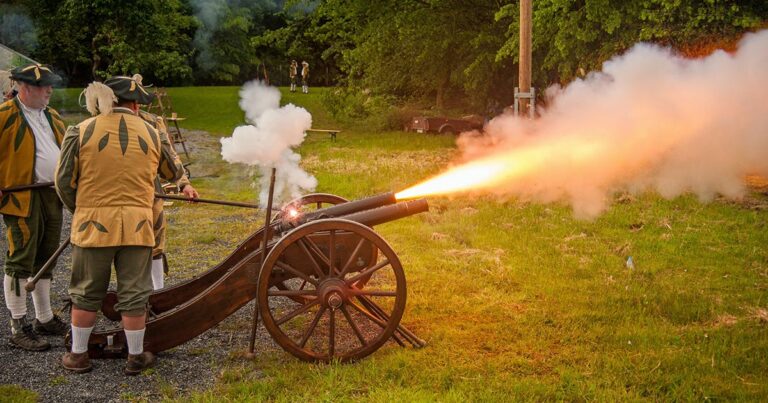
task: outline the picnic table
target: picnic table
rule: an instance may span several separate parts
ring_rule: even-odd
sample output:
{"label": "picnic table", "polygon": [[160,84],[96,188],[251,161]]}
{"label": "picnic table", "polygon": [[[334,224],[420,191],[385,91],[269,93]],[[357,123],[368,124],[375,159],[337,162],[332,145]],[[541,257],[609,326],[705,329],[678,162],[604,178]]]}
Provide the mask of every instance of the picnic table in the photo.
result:
{"label": "picnic table", "polygon": [[341,130],[333,129],[317,129],[311,128],[306,130],[307,133],[312,132],[325,133],[329,133],[331,141],[336,141],[337,135],[337,134],[341,132]]}

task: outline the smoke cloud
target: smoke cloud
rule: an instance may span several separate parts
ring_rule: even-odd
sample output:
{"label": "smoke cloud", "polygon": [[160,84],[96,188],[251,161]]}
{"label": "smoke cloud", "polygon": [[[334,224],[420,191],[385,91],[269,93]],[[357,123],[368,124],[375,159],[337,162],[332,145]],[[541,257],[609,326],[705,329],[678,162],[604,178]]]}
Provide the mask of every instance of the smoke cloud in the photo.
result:
{"label": "smoke cloud", "polygon": [[278,205],[300,196],[304,193],[313,191],[317,185],[317,180],[298,166],[302,157],[290,149],[303,143],[306,129],[311,128],[312,120],[310,113],[303,108],[290,104],[280,107],[280,92],[276,88],[267,86],[255,80],[245,84],[240,91],[240,106],[245,112],[247,122],[252,124],[237,127],[233,132],[231,137],[221,139],[222,149],[221,153],[224,160],[234,163],[242,163],[252,166],[257,166],[261,171],[260,192],[260,205],[267,205],[269,183],[272,167],[276,168],[276,176],[274,202]]}
{"label": "smoke cloud", "polygon": [[653,190],[670,199],[690,190],[705,202],[719,194],[731,198],[740,198],[745,192],[745,174],[768,175],[768,31],[745,35],[734,54],[718,51],[705,58],[692,60],[685,59],[664,48],[647,44],[638,44],[623,55],[615,57],[604,64],[602,72],[593,73],[562,88],[554,87],[547,90],[548,106],[535,121],[503,115],[494,119],[486,127],[486,137],[463,134],[458,141],[465,162],[504,159],[506,165],[523,161],[530,166],[494,184],[489,191],[544,202],[564,200],[571,202],[576,216],[590,218],[598,215],[606,208],[613,193],[621,191],[636,193]]}
{"label": "smoke cloud", "polygon": [[[37,48],[38,41],[35,27],[30,17],[19,7],[4,5],[0,5],[0,44],[4,45],[15,51],[28,54]],[[3,60],[0,68],[6,68],[12,64],[10,60]]]}

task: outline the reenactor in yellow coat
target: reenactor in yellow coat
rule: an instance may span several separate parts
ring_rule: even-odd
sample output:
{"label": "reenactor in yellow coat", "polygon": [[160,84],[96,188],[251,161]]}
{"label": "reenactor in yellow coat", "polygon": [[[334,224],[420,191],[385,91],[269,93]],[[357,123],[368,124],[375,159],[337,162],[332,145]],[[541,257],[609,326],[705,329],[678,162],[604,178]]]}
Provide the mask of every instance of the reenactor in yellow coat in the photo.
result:
{"label": "reenactor in yellow coat", "polygon": [[[151,273],[152,277],[153,289],[158,290],[164,288],[164,275],[168,269],[165,263],[164,253],[166,241],[166,228],[167,222],[164,215],[163,199],[158,198],[154,200],[153,209],[153,226],[155,233],[155,243],[152,255],[152,268]],[[162,140],[171,144],[165,120],[161,117],[139,109],[139,116],[157,130]],[[185,171],[182,176],[175,184],[184,195],[191,199],[200,197],[197,191],[192,185]],[[161,195],[164,191],[159,176],[155,181],[155,191]],[[171,145],[169,149],[176,163],[181,164],[179,157]],[[141,75],[134,75],[133,79],[141,82]]]}
{"label": "reenactor in yellow coat", "polygon": [[[11,345],[33,351],[47,350],[51,346],[46,340],[39,338],[39,334],[64,335],[69,327],[52,312],[50,300],[51,276],[50,272],[43,275],[32,294],[36,318],[33,323],[27,323],[27,294],[25,287],[28,279],[37,273],[58,247],[62,225],[62,206],[55,192],[51,187],[25,191],[0,193],[0,210],[7,230],[8,252],[5,259],[4,288],[5,303],[11,314],[12,335],[9,341]],[[0,104],[0,188],[39,183],[52,182],[65,128],[64,122],[56,111],[47,106],[52,92],[52,86],[62,81],[48,66],[34,64],[15,68],[8,74],[3,74],[4,82],[0,83],[4,92],[12,95],[13,85],[9,78],[17,83],[18,95]]]}
{"label": "reenactor in yellow coat", "polygon": [[64,205],[73,212],[71,236],[72,248],[72,274],[69,292],[72,302],[72,350],[61,358],[64,368],[80,373],[89,371],[91,366],[88,356],[88,341],[103,299],[108,289],[113,262],[116,270],[118,302],[114,308],[121,313],[129,354],[124,373],[133,376],[154,365],[155,359],[152,353],[143,350],[147,301],[152,290],[151,271],[152,249],[155,243],[153,224],[154,181],[157,174],[169,181],[178,181],[184,168],[174,160],[169,150],[170,144],[161,141],[158,131],[137,116],[138,105],[151,103],[152,96],[132,77],[111,77],[103,83],[90,84],[98,96],[86,100],[89,111],[99,114],[69,129],[64,139],[56,176],[56,189]]}

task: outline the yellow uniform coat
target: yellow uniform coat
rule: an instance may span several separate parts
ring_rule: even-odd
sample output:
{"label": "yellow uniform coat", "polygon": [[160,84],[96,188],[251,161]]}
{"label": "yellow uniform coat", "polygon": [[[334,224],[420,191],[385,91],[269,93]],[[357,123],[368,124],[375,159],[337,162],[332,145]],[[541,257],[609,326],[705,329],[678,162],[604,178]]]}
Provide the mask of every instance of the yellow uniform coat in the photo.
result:
{"label": "yellow uniform coat", "polygon": [[[18,98],[15,98],[0,104],[0,188],[22,185],[33,184],[34,182],[36,144],[34,135],[21,109]],[[7,193],[0,199],[0,214],[24,217],[30,217],[31,190]],[[56,111],[51,108],[47,108],[43,111],[53,131],[56,142],[60,147],[65,130],[64,122]]]}
{"label": "yellow uniform coat", "polygon": [[65,206],[74,212],[72,221],[71,242],[79,247],[140,246],[154,246],[152,206],[155,192],[154,181],[158,174],[166,180],[175,181],[182,175],[183,168],[173,160],[168,149],[169,144],[161,142],[158,132],[128,109],[115,107],[113,113],[92,117],[69,129],[62,144],[62,153],[56,175],[56,189]]}

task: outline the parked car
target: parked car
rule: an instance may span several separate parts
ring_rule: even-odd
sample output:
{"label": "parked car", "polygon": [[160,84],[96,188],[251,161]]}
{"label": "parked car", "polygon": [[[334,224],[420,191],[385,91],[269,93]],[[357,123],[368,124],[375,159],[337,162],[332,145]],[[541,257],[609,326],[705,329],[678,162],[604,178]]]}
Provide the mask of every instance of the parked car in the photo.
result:
{"label": "parked car", "polygon": [[414,117],[406,128],[407,131],[413,131],[421,133],[459,134],[463,132],[475,130],[481,130],[483,126],[483,121],[482,117],[475,115],[470,115],[458,119],[454,118],[440,117],[432,117],[420,116]]}

